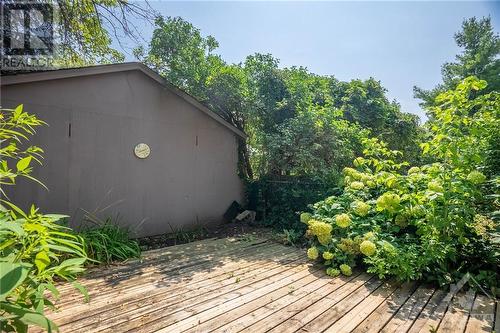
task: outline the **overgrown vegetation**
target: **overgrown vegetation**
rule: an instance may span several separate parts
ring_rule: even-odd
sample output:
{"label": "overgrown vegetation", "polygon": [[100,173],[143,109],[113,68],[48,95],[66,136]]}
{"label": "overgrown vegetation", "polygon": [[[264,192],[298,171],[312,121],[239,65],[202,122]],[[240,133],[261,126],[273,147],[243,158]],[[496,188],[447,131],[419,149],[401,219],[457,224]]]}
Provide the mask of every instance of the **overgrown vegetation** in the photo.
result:
{"label": "overgrown vegetation", "polygon": [[24,177],[34,180],[30,174],[33,162],[40,162],[42,150],[34,146],[25,147],[30,136],[35,133],[35,128],[43,124],[38,118],[23,111],[23,106],[19,105],[16,109],[0,109],[0,138],[1,142],[0,153],[1,160],[0,167],[1,200],[0,213],[0,332],[26,332],[29,325],[35,325],[50,331],[57,329],[56,325],[44,316],[45,307],[54,307],[49,295],[57,299],[58,292],[54,282],[56,278],[70,281],[80,290],[85,293],[84,289],[75,282],[76,275],[84,270],[83,266],[87,258],[80,237],[72,234],[70,229],[59,223],[64,216],[43,214],[33,206],[27,213],[9,201],[4,190],[6,186],[14,186],[18,177]]}
{"label": "overgrown vegetation", "polygon": [[386,140],[392,148],[404,151],[406,158],[412,161],[419,157],[418,146],[422,132],[416,116],[402,112],[398,103],[388,100],[386,91],[379,81],[373,79],[342,82],[331,76],[322,76],[312,73],[303,67],[280,68],[278,59],[269,54],[259,54],[249,55],[242,64],[228,64],[216,53],[218,44],[214,37],[202,35],[196,27],[180,18],[160,18],[156,20],[153,35],[149,45],[137,48],[135,52],[136,56],[175,85],[195,96],[230,123],[249,134],[247,142],[240,142],[239,152],[240,158],[239,173],[243,178],[253,181],[261,196],[272,190],[272,196],[258,198],[259,216],[265,217],[264,223],[279,230],[301,228],[294,222],[297,213],[308,204],[335,190],[342,169],[361,153],[362,148],[361,141],[370,135]]}
{"label": "overgrown vegetation", "polygon": [[83,239],[83,243],[88,256],[90,258],[97,263],[109,264],[114,261],[124,261],[130,258],[135,258],[140,256],[141,252],[138,242],[130,238],[130,233],[128,229],[121,226],[116,223],[109,217],[103,221],[93,216],[87,216],[86,220],[90,225],[79,232],[78,235]]}
{"label": "overgrown vegetation", "polygon": [[295,177],[291,176],[287,177],[281,177],[278,179],[266,177],[247,185],[257,192],[251,200],[252,209],[261,212],[262,216],[258,216],[264,226],[271,227],[280,232],[286,230],[290,232],[294,231],[302,235],[305,230],[305,226],[297,220],[297,212],[306,210],[310,203],[319,201],[326,195],[331,195],[339,193],[338,183],[339,173],[329,178]]}
{"label": "overgrown vegetation", "polygon": [[350,275],[354,266],[364,264],[368,271],[381,277],[394,276],[402,280],[414,280],[424,278],[444,284],[454,282],[466,273],[473,273],[476,280],[484,286],[497,286],[500,255],[498,244],[492,239],[499,225],[493,220],[499,209],[498,195],[488,195],[488,186],[497,186],[500,180],[498,173],[491,179],[485,174],[489,145],[500,129],[500,93],[479,94],[487,86],[486,82],[471,77],[458,84],[457,89],[440,94],[436,99],[435,106],[428,109],[436,120],[429,124],[430,139],[422,144],[422,154],[429,157],[434,163],[416,166],[401,161],[401,152],[389,149],[386,144],[376,139],[365,139],[363,156],[354,159],[354,168],[344,168],[344,189],[340,195],[330,197],[313,205],[313,214],[303,213],[300,220],[308,225],[307,236],[312,244],[307,253],[312,260],[320,259],[327,267],[327,273],[334,276],[339,274]]}
{"label": "overgrown vegetation", "polygon": [[[394,276],[402,280],[428,279],[443,284],[452,282],[469,272],[482,287],[495,287],[498,280],[500,234],[498,229],[500,176],[499,171],[500,134],[499,69],[500,41],[488,18],[466,20],[454,39],[463,50],[455,62],[443,65],[443,84],[429,91],[416,88],[415,93],[427,108],[430,121],[422,128],[416,116],[403,112],[397,102],[389,100],[381,83],[374,78],[342,82],[331,76],[316,75],[303,67],[280,68],[279,60],[269,54],[251,54],[241,64],[228,64],[216,52],[219,43],[211,36],[204,37],[194,26],[180,18],[157,17],[151,43],[135,50],[136,56],[172,83],[196,97],[230,123],[248,134],[248,141],[239,143],[239,174],[251,184],[252,208],[260,211],[265,223],[277,229],[282,240],[293,245],[302,245],[304,231],[310,243],[308,256],[325,264],[328,275],[351,275],[353,266],[360,265],[381,277]],[[0,193],[0,331],[26,332],[29,325],[36,325],[49,331],[57,327],[44,316],[45,307],[53,307],[51,299],[58,296],[55,279],[66,279],[85,292],[75,281],[76,275],[82,271],[88,256],[95,261],[107,263],[141,255],[139,245],[129,238],[128,231],[107,220],[77,234],[60,222],[65,216],[42,214],[35,206],[26,212],[9,202],[3,186],[15,185],[17,177],[31,178],[32,165],[41,161],[41,149],[25,145],[36,127],[44,123],[18,107],[13,110],[1,109],[0,114]],[[82,5],[77,2],[55,1],[60,5],[62,41],[55,59],[65,66],[121,61],[124,57],[111,47],[110,33],[116,32],[114,22],[130,37],[133,33],[126,20],[131,16],[145,17],[152,13],[125,1],[94,1]],[[178,231],[173,236],[175,242],[188,242],[206,233]],[[302,214],[298,223],[297,214],[313,202],[312,212]],[[109,32],[103,22],[111,18]]]}

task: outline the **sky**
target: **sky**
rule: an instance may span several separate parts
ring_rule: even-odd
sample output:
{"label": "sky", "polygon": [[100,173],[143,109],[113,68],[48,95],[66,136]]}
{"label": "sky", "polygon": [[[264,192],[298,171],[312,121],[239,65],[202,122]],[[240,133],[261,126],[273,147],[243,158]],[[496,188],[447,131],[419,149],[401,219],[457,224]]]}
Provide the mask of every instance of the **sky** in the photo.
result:
{"label": "sky", "polygon": [[[338,2],[297,2],[293,1],[261,2],[190,2],[150,1],[150,6],[165,16],[180,16],[201,30],[202,36],[211,35],[221,44],[217,51],[228,63],[241,63],[250,53],[270,53],[280,60],[280,67],[303,66],[317,74],[335,76],[338,80],[365,79],[372,77],[381,81],[390,99],[395,99],[400,103],[403,111],[417,114],[425,121],[425,114],[420,108],[417,100],[413,98],[413,85],[429,89],[441,82],[440,68],[443,63],[453,61],[456,54],[460,52],[453,39],[454,33],[460,30],[464,18],[490,16],[496,31],[500,32],[500,2],[491,1],[487,2],[410,2],[406,1],[376,2],[372,1]],[[141,36],[148,42],[154,29],[151,25],[140,24]],[[122,49],[129,61],[134,60],[129,47],[133,44],[128,44]]]}

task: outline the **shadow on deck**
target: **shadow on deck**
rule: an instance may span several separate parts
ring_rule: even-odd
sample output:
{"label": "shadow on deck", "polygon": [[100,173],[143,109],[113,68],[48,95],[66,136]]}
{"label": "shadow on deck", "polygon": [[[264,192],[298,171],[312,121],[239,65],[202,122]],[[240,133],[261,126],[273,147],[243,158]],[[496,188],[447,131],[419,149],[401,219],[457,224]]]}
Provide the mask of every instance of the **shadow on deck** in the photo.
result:
{"label": "shadow on deck", "polygon": [[401,284],[381,281],[365,273],[358,272],[349,277],[329,278],[321,267],[309,264],[302,250],[281,245],[265,239],[250,236],[242,238],[211,239],[145,252],[142,259],[106,268],[96,269],[79,281],[89,289],[90,303],[84,303],[81,295],[68,286],[61,286],[62,299],[58,302],[59,312],[49,314],[63,332],[306,332],[425,332],[436,330],[440,332],[491,332],[495,324],[495,315],[499,310],[495,303],[486,297],[478,294],[457,294],[447,303],[446,291],[415,283]]}

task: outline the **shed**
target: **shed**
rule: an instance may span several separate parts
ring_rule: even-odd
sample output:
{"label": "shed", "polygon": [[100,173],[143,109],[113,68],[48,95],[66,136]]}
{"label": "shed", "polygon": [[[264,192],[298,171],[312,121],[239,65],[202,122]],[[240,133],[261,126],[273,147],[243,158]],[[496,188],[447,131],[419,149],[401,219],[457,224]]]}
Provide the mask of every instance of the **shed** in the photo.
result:
{"label": "shed", "polygon": [[11,108],[23,103],[26,111],[35,114],[49,125],[39,128],[31,143],[45,150],[43,166],[35,167],[34,175],[47,186],[49,190],[26,180],[20,180],[9,194],[11,200],[26,209],[32,202],[47,213],[63,213],[71,216],[70,225],[77,228],[87,211],[102,218],[118,216],[118,223],[128,227],[136,236],[149,236],[176,231],[199,225],[215,225],[222,222],[224,212],[234,200],[241,202],[244,197],[243,184],[237,173],[238,155],[238,141],[246,138],[244,133],[225,121],[191,96],[168,83],[154,71],[139,63],[123,63],[5,76],[1,78],[1,103],[3,108]]}

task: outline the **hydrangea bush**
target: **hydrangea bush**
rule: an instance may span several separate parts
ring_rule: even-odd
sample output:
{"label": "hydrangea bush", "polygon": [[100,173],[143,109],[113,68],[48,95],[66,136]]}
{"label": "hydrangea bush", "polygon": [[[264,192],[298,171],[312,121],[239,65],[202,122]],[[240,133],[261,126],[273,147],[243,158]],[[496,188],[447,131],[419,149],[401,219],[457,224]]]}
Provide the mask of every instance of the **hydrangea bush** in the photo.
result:
{"label": "hydrangea bush", "polygon": [[457,89],[438,96],[441,106],[432,109],[434,118],[430,123],[431,139],[422,145],[424,155],[434,162],[426,165],[410,167],[407,163],[398,161],[401,157],[401,152],[389,150],[386,144],[376,139],[365,139],[363,156],[355,159],[352,168],[344,168],[343,194],[331,197],[312,205],[312,213],[301,213],[300,220],[307,225],[306,236],[311,244],[306,253],[310,259],[320,261],[327,267],[326,272],[332,276],[342,274],[351,275],[353,266],[362,265],[368,271],[381,277],[394,276],[402,280],[430,279],[438,281],[442,284],[452,282],[468,272],[475,274],[477,280],[491,286],[497,279],[495,271],[498,266],[498,249],[492,244],[489,233],[498,227],[488,213],[498,209],[498,202],[493,200],[485,210],[483,186],[489,181],[482,171],[482,164],[489,137],[499,128],[499,98],[496,92],[471,99],[474,92],[485,87],[485,82],[469,77]]}

